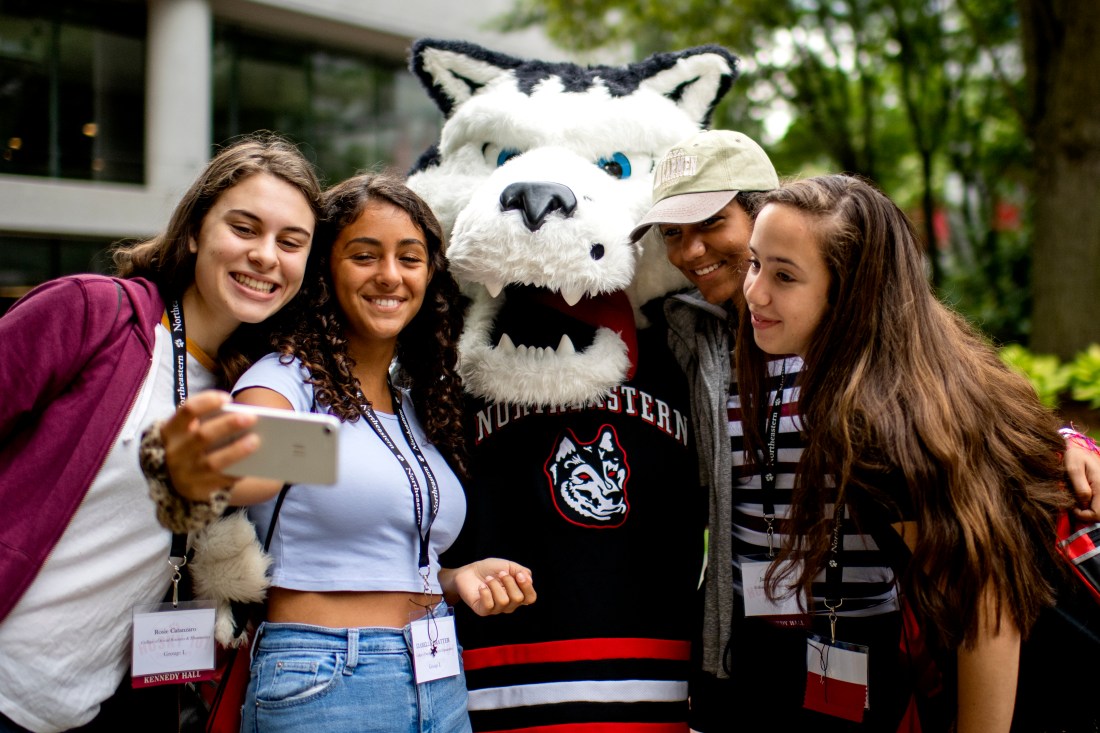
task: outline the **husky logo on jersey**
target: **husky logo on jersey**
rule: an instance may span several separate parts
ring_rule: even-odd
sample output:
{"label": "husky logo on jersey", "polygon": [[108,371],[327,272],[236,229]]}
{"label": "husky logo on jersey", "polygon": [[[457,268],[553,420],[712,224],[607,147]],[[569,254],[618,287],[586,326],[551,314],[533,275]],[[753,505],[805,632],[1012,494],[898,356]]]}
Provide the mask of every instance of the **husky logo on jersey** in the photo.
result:
{"label": "husky logo on jersey", "polygon": [[571,523],[591,527],[618,527],[624,523],[629,510],[626,494],[626,483],[630,475],[625,455],[613,427],[604,424],[599,430],[597,438],[585,444],[570,430],[559,439],[545,465],[545,471],[549,481],[551,494],[558,512]]}

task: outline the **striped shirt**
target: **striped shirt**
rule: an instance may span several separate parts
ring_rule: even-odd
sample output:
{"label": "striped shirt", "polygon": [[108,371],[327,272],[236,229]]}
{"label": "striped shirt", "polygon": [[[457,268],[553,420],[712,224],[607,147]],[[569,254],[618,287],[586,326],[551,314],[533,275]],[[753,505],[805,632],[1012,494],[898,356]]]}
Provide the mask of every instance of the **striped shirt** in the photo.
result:
{"label": "striped shirt", "polygon": [[[731,384],[727,407],[733,464],[733,571],[735,591],[743,596],[740,563],[741,556],[764,556],[768,548],[760,471],[746,464],[740,399],[735,379]],[[889,563],[870,536],[859,534],[846,511],[842,529],[843,537],[841,595],[844,601],[837,614],[849,616],[870,616],[898,610],[897,595]],[[781,382],[785,382],[776,443],[774,510],[775,548],[781,547],[786,539],[784,530],[793,492],[797,467],[803,451],[800,416],[796,413],[799,388],[795,383],[802,366],[801,360],[794,356],[771,361],[768,365],[768,406],[772,404]],[[823,603],[825,595],[824,572],[813,581],[814,613],[827,613]],[[831,515],[834,509],[830,503],[825,509]]]}

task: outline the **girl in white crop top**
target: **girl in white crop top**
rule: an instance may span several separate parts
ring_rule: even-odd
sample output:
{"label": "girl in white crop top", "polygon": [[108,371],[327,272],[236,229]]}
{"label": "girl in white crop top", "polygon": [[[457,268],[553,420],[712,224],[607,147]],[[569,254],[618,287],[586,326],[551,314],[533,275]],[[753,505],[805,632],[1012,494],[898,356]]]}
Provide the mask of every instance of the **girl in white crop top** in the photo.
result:
{"label": "girl in white crop top", "polygon": [[[234,387],[238,402],[301,411],[329,412],[342,420],[339,469],[336,486],[293,486],[285,493],[272,540],[273,574],[265,622],[257,634],[242,730],[469,731],[465,684],[448,605],[461,599],[480,615],[507,613],[536,600],[529,569],[495,557],[455,569],[439,568],[438,556],[456,537],[466,513],[461,483],[466,460],[461,429],[462,392],[455,368],[462,299],[443,259],[442,229],[427,205],[394,177],[360,175],[333,187],[325,195],[322,221],[315,240],[316,256],[301,291],[311,306],[296,323],[275,338],[278,351],[257,363]],[[206,454],[205,473],[173,471],[176,491],[201,502],[214,486],[232,484],[231,503],[248,506],[262,537],[266,534],[281,483],[255,478],[235,479],[220,472],[251,449],[246,440]],[[240,421],[229,415],[205,422],[201,430],[221,431],[218,421]]]}

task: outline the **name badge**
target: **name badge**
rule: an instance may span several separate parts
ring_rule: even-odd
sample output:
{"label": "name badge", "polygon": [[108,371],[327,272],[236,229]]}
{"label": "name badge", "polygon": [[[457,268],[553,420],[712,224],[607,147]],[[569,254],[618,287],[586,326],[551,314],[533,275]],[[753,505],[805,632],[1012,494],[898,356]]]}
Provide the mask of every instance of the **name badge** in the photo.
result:
{"label": "name badge", "polygon": [[862,722],[864,711],[869,707],[868,690],[868,647],[836,641],[830,642],[817,635],[810,635],[807,640],[807,679],[804,700],[804,708],[855,722]]}
{"label": "name badge", "polygon": [[799,605],[798,592],[773,600],[768,597],[765,588],[764,576],[771,564],[769,560],[756,560],[743,556],[740,561],[746,616],[783,617],[790,617],[793,625],[803,625],[805,612]]}
{"label": "name badge", "polygon": [[446,613],[441,615],[433,613],[409,624],[414,664],[415,682],[419,684],[459,674],[459,658],[455,630],[453,610],[448,608]]}
{"label": "name badge", "polygon": [[215,608],[213,601],[189,601],[174,605],[166,603],[135,607],[133,611],[133,634],[131,671],[133,688],[157,685],[190,682],[214,678],[215,670],[215,657],[216,645],[214,640]]}

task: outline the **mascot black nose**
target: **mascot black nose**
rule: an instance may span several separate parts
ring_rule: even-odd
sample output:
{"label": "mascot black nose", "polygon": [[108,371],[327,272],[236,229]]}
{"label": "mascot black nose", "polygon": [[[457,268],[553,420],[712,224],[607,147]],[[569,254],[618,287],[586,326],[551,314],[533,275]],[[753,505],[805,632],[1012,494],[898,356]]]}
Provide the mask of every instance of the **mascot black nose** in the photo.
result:
{"label": "mascot black nose", "polygon": [[548,214],[554,211],[561,211],[564,217],[571,216],[577,205],[576,197],[568,187],[554,182],[521,182],[511,184],[504,189],[500,197],[501,211],[517,210],[522,213],[526,227],[533,232],[542,226]]}

